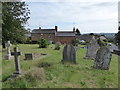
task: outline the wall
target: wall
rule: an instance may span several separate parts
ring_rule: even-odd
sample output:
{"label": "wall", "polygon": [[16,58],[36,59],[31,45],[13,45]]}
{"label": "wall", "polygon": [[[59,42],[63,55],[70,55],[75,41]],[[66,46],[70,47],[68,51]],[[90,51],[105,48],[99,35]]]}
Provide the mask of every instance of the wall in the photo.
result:
{"label": "wall", "polygon": [[75,40],[75,37],[73,36],[65,36],[59,37],[61,36],[56,36],[55,41],[56,42],[61,42],[61,44],[66,44],[64,43],[68,44],[72,42],[72,40]]}
{"label": "wall", "polygon": [[47,34],[49,33],[45,34],[36,34],[32,33],[31,36],[31,40],[33,41],[37,41],[41,39],[39,38],[44,38],[48,40],[48,41],[52,41],[55,42],[55,34]]}

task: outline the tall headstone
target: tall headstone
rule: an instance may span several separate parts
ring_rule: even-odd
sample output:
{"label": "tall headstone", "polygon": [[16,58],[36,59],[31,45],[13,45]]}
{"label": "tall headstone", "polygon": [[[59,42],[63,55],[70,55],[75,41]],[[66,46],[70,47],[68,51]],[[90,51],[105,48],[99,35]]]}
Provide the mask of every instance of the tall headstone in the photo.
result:
{"label": "tall headstone", "polygon": [[112,54],[107,46],[101,46],[99,50],[97,51],[96,58],[95,59],[93,68],[104,70],[108,70],[109,68],[112,56]]}
{"label": "tall headstone", "polygon": [[69,44],[65,46],[63,50],[63,56],[62,63],[66,62],[64,61],[69,61],[74,62],[75,65],[76,63],[76,52],[74,46],[70,44]]}
{"label": "tall headstone", "polygon": [[7,47],[7,51],[5,56],[5,60],[10,60],[11,58],[10,45],[11,47],[10,41],[8,41],[5,46]]}
{"label": "tall headstone", "polygon": [[20,67],[19,56],[23,54],[22,53],[18,51],[18,47],[15,47],[14,50],[15,51],[10,54],[14,56],[15,67],[15,71],[14,74],[20,74],[21,72]]}
{"label": "tall headstone", "polygon": [[55,46],[55,50],[59,50],[60,48],[61,43],[60,42],[56,42]]}
{"label": "tall headstone", "polygon": [[88,42],[87,48],[86,57],[84,58],[89,59],[95,59],[96,55],[97,52],[100,47],[98,43],[97,42],[97,41],[94,36],[93,37],[90,42],[89,44]]}

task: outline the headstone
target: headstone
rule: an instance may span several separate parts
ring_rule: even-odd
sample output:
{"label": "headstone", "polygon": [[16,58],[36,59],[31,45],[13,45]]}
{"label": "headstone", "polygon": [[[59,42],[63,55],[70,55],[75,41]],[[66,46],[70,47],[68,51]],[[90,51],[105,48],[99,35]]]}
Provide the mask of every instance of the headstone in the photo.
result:
{"label": "headstone", "polygon": [[32,53],[26,53],[25,56],[25,60],[34,60],[34,54]]}
{"label": "headstone", "polygon": [[74,46],[70,44],[69,44],[65,46],[63,50],[63,58],[62,63],[66,62],[64,61],[69,61],[74,62],[75,65],[76,63],[76,52]]}
{"label": "headstone", "polygon": [[101,46],[99,50],[97,52],[94,64],[93,68],[104,70],[108,70],[109,68],[109,67],[111,60],[112,54],[107,46]]}
{"label": "headstone", "polygon": [[10,46],[11,46],[10,42],[9,40],[5,46],[7,47],[7,51],[5,56],[5,60],[10,60],[11,58]]}
{"label": "headstone", "polygon": [[90,42],[89,44],[88,42],[87,48],[86,57],[84,58],[89,59],[95,59],[96,55],[97,52],[100,47],[98,43],[97,42],[97,41],[94,36],[93,37]]}
{"label": "headstone", "polygon": [[60,48],[61,43],[60,42],[56,42],[55,46],[55,50],[59,50]]}
{"label": "headstone", "polygon": [[18,51],[18,47],[15,47],[14,50],[15,51],[10,54],[14,56],[15,67],[15,71],[14,74],[20,74],[21,72],[20,67],[19,56],[23,54],[22,53]]}

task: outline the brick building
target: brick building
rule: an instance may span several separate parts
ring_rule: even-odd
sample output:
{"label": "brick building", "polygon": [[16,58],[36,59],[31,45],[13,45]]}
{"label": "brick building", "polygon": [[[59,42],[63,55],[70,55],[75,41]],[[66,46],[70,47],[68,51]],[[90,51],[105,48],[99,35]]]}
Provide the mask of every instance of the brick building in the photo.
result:
{"label": "brick building", "polygon": [[39,29],[36,29],[32,30],[31,35],[32,44],[33,43],[35,43],[42,38],[44,38],[51,42],[55,43],[56,42],[61,42],[62,44],[67,43],[71,43],[73,39],[74,41],[75,39],[75,30],[71,31],[67,32],[69,31],[58,31],[58,29],[56,25],[54,29],[42,29],[40,26]]}

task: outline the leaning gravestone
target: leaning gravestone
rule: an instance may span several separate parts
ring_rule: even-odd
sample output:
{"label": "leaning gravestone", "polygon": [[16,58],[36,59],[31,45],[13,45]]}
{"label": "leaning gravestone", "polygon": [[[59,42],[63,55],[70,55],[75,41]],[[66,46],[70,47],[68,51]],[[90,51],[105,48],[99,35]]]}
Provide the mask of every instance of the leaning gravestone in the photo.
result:
{"label": "leaning gravestone", "polygon": [[108,70],[109,68],[112,56],[112,54],[110,50],[109,46],[108,46],[106,41],[99,39],[98,38],[98,42],[100,46],[100,48],[97,52],[96,57],[95,59],[93,68],[104,70]]}
{"label": "leaning gravestone", "polygon": [[61,43],[60,42],[56,42],[55,46],[55,50],[59,50],[60,48]]}
{"label": "leaning gravestone", "polygon": [[11,58],[10,45],[11,47],[10,41],[8,41],[5,46],[7,47],[7,52],[5,56],[5,60],[10,60]]}
{"label": "leaning gravestone", "polygon": [[70,44],[71,45],[66,45],[63,50],[63,58],[62,63],[66,62],[64,61],[69,61],[74,62],[75,65],[76,63],[76,54],[74,46]]}
{"label": "leaning gravestone", "polygon": [[86,57],[84,58],[89,59],[95,59],[96,55],[97,52],[100,47],[98,43],[97,42],[97,41],[94,36],[93,37],[90,42],[87,46],[87,48]]}
{"label": "leaning gravestone", "polygon": [[95,62],[94,61],[94,66],[93,67],[97,69],[108,70],[109,68],[109,67],[111,60],[112,54],[109,49],[110,48],[108,48],[105,46],[101,46],[101,47],[98,51],[96,55]]}

